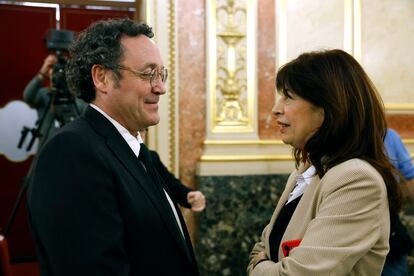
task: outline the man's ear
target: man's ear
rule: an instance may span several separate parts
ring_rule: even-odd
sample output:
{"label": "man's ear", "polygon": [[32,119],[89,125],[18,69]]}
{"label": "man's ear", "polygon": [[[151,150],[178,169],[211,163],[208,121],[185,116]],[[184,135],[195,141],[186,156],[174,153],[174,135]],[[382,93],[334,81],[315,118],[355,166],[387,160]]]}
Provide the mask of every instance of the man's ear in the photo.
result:
{"label": "man's ear", "polygon": [[108,70],[106,69],[101,65],[94,64],[91,69],[91,74],[93,81],[95,87],[97,92],[101,92],[106,93],[107,91],[108,85],[110,85]]}

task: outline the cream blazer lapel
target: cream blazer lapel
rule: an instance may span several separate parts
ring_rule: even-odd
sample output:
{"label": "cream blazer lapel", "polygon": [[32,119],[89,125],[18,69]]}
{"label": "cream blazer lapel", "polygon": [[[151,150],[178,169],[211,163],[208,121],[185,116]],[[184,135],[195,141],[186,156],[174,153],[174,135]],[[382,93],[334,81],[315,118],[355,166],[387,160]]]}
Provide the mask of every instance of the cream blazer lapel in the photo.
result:
{"label": "cream blazer lapel", "polygon": [[[284,191],[281,196],[278,202],[275,210],[271,218],[269,225],[269,230],[266,232],[265,237],[266,244],[265,245],[266,252],[267,256],[270,256],[270,249],[269,238],[270,234],[272,231],[273,227],[275,227],[275,222],[283,206],[284,206],[288,199],[290,194],[294,188],[297,182],[297,177],[301,174],[306,171],[307,167],[301,166],[300,166],[298,170],[294,171],[289,177],[286,184]],[[280,253],[281,252],[281,248],[279,248],[279,259],[281,258]],[[283,258],[283,254],[282,252],[282,256]],[[283,237],[282,240],[284,240]]]}
{"label": "cream blazer lapel", "polygon": [[[281,241],[281,244],[286,241],[297,240],[301,240],[309,224],[309,222],[306,218],[315,216],[317,203],[318,200],[316,198],[319,194],[319,188],[320,178],[316,175],[315,175],[305,191],[299,203],[296,208],[286,229]],[[280,245],[278,252],[278,257],[280,261],[284,256],[283,251]],[[313,215],[308,213],[314,213]]]}

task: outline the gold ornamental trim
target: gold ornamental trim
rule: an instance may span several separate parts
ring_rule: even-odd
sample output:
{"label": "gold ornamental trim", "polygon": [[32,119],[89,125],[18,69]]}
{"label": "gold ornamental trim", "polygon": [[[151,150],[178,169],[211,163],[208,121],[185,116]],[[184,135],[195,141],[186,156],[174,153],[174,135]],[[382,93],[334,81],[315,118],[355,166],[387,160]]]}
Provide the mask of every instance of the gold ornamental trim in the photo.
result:
{"label": "gold ornamental trim", "polygon": [[[204,143],[206,145],[285,145],[285,143],[281,140],[205,140]],[[414,144],[414,138],[409,138],[405,139],[402,139],[403,143],[406,144]]]}
{"label": "gold ornamental trim", "polygon": [[414,111],[414,103],[386,103],[384,104],[386,111],[407,111],[411,112]]}
{"label": "gold ornamental trim", "polygon": [[169,0],[168,21],[168,33],[169,49],[168,53],[169,75],[169,80],[168,82],[169,86],[168,90],[169,100],[168,104],[169,106],[168,115],[169,113],[169,127],[168,131],[170,144],[169,142],[169,165],[170,171],[175,172],[176,170],[176,53],[175,44],[176,40],[175,25],[175,0]]}
{"label": "gold ornamental trim", "polygon": [[201,156],[200,160],[206,162],[235,162],[239,161],[242,162],[263,161],[291,161],[293,160],[293,156],[289,155],[210,155],[206,156]]}
{"label": "gold ornamental trim", "polygon": [[206,145],[285,145],[282,140],[205,140],[204,143]]}
{"label": "gold ornamental trim", "polygon": [[250,133],[254,132],[254,128],[256,77],[256,47],[255,34],[256,34],[255,9],[256,1],[210,0],[207,2],[208,32],[207,36],[208,50],[208,69],[209,75],[208,79],[210,110],[209,123],[212,133]]}

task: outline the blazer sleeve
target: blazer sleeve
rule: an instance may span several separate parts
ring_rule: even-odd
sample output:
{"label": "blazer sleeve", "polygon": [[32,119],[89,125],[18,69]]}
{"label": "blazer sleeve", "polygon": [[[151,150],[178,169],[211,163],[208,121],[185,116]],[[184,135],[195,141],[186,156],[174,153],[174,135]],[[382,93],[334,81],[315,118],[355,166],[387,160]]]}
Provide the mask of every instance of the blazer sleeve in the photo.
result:
{"label": "blazer sleeve", "polygon": [[28,203],[30,219],[38,251],[46,250],[49,254],[45,263],[54,266],[50,268],[55,275],[66,276],[78,275],[83,276],[95,275],[106,276],[128,276],[130,267],[127,253],[124,246],[123,220],[119,212],[119,203],[116,196],[117,190],[115,186],[116,174],[110,164],[110,160],[102,156],[102,142],[90,141],[78,134],[68,133],[59,133],[46,144],[39,156],[28,196]]}
{"label": "blazer sleeve", "polygon": [[[248,274],[252,273],[254,262],[255,256],[261,252],[266,252],[266,255],[268,255],[269,251],[266,251],[266,237],[269,237],[270,223],[264,228],[264,229],[261,236],[261,240],[255,244],[250,254],[249,259],[249,263],[247,268],[247,272]],[[277,205],[279,205],[281,200],[282,200],[287,197],[290,192],[287,191],[288,187],[293,187],[294,183],[296,183],[296,178],[299,172],[300,171],[294,171],[294,172],[290,174],[286,184],[285,189],[282,195],[280,196],[279,201]],[[266,257],[270,258],[270,255]]]}
{"label": "blazer sleeve", "polygon": [[[381,237],[388,236],[389,226],[389,213],[385,185],[379,173],[368,164],[360,160],[351,160],[328,171],[318,184],[320,189],[319,194],[312,204],[316,204],[314,218],[309,222],[300,245],[291,251],[290,256],[282,258],[279,262],[265,261],[260,263],[250,272],[250,276],[277,275],[348,275],[354,266],[368,251],[372,249]],[[385,241],[383,248],[376,248],[385,256],[388,249]],[[382,265],[378,260],[378,266]]]}
{"label": "blazer sleeve", "polygon": [[260,252],[264,252],[266,251],[265,246],[265,237],[267,232],[269,228],[269,226],[268,224],[262,232],[261,241],[256,243],[253,248],[250,254],[249,259],[249,263],[247,269],[248,274],[250,274],[252,272],[254,263],[254,259],[258,253],[259,254]]}
{"label": "blazer sleeve", "polygon": [[191,206],[187,200],[187,194],[193,190],[187,187],[178,179],[171,173],[168,170],[162,162],[157,152],[150,150],[151,157],[153,165],[158,173],[161,177],[170,191],[171,191],[176,201],[182,206],[186,208],[191,208]]}

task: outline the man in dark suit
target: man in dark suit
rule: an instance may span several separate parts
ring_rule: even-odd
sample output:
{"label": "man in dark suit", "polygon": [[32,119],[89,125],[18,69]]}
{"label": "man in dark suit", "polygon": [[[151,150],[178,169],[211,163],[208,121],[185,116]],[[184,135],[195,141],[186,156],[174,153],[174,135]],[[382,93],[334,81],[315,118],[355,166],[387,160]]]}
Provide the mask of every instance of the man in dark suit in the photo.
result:
{"label": "man in dark suit", "polygon": [[118,19],[97,22],[80,34],[72,47],[66,73],[69,88],[89,104],[84,115],[62,128],[45,144],[38,157],[33,180],[28,192],[29,219],[36,245],[42,276],[56,275],[60,276],[123,275],[199,275],[189,235],[179,209],[170,191],[154,168],[145,145],[138,143],[139,130],[159,122],[158,105],[159,97],[165,93],[165,83],[167,76],[159,50],[151,39],[153,35],[150,27],[143,23],[139,24],[127,19]]}

